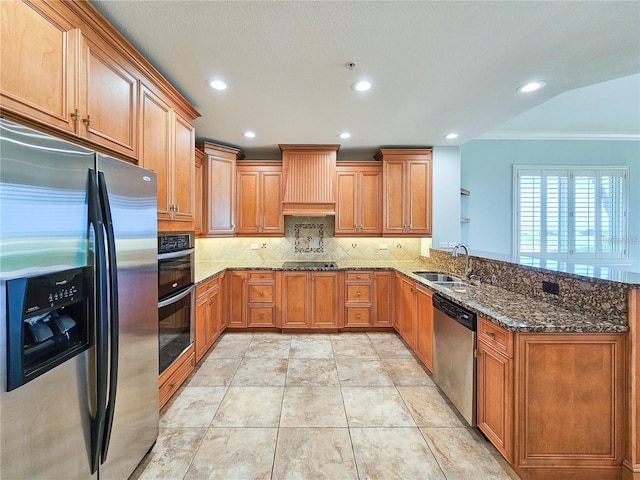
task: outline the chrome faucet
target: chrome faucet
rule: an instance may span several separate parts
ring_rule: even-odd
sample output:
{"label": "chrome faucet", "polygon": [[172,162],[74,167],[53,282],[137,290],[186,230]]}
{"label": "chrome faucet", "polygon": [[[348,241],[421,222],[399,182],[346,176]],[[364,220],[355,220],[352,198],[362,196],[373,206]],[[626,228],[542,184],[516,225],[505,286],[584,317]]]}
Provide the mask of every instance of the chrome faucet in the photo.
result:
{"label": "chrome faucet", "polygon": [[463,244],[456,244],[452,251],[452,258],[456,258],[460,255],[458,254],[459,249],[464,249],[466,257],[465,273],[465,277],[468,281],[472,275],[472,271],[471,260],[469,254],[468,247]]}

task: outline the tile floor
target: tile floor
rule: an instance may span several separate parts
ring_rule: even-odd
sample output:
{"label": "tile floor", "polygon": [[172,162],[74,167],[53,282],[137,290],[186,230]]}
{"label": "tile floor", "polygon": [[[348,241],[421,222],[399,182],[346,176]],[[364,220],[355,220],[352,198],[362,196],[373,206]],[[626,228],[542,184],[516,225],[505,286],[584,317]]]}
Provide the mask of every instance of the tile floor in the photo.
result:
{"label": "tile floor", "polygon": [[419,480],[519,479],[490,444],[474,429],[469,428],[433,383],[430,377],[394,332],[325,334],[225,333],[181,389],[161,412],[159,438],[154,448],[132,475],[131,479],[198,479],[249,480],[253,479],[348,480],[352,479]]}

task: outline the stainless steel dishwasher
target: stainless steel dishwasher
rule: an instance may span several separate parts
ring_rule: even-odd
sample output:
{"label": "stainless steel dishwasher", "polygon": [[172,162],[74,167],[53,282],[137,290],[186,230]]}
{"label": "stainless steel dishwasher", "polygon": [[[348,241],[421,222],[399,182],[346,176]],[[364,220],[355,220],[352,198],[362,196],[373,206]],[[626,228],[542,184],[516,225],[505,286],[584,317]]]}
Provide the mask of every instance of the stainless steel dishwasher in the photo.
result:
{"label": "stainless steel dishwasher", "polygon": [[433,321],[434,325],[433,342],[433,380],[446,395],[460,413],[471,426],[476,426],[476,360],[474,354],[476,346],[477,317],[475,313],[469,311],[439,295],[433,294]]}

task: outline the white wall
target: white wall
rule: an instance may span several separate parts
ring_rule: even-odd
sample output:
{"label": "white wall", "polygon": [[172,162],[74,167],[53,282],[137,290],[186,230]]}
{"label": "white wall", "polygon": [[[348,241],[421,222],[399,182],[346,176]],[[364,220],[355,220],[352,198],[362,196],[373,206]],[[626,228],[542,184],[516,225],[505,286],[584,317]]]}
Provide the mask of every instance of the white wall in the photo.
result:
{"label": "white wall", "polygon": [[513,203],[512,180],[513,165],[614,165],[629,166],[629,201],[629,262],[620,269],[640,272],[640,167],[640,141],[622,141],[514,140],[475,140],[461,146],[461,185],[471,191],[466,208],[471,222],[463,227],[462,238],[473,250],[508,255],[512,253],[512,207]]}
{"label": "white wall", "polygon": [[460,184],[461,170],[460,147],[433,147],[433,156],[432,227],[433,231],[432,242],[434,248],[440,248],[440,242],[453,242],[458,243],[460,239]]}

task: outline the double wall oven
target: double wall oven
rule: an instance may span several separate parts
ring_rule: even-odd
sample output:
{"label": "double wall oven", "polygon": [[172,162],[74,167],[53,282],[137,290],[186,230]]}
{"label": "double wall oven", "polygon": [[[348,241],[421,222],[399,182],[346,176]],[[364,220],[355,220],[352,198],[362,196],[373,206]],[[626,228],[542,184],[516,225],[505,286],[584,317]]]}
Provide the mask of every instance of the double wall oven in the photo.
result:
{"label": "double wall oven", "polygon": [[193,342],[193,333],[192,328],[194,312],[194,232],[160,232],[158,236],[158,297],[159,337],[159,373],[161,373],[175,361]]}

